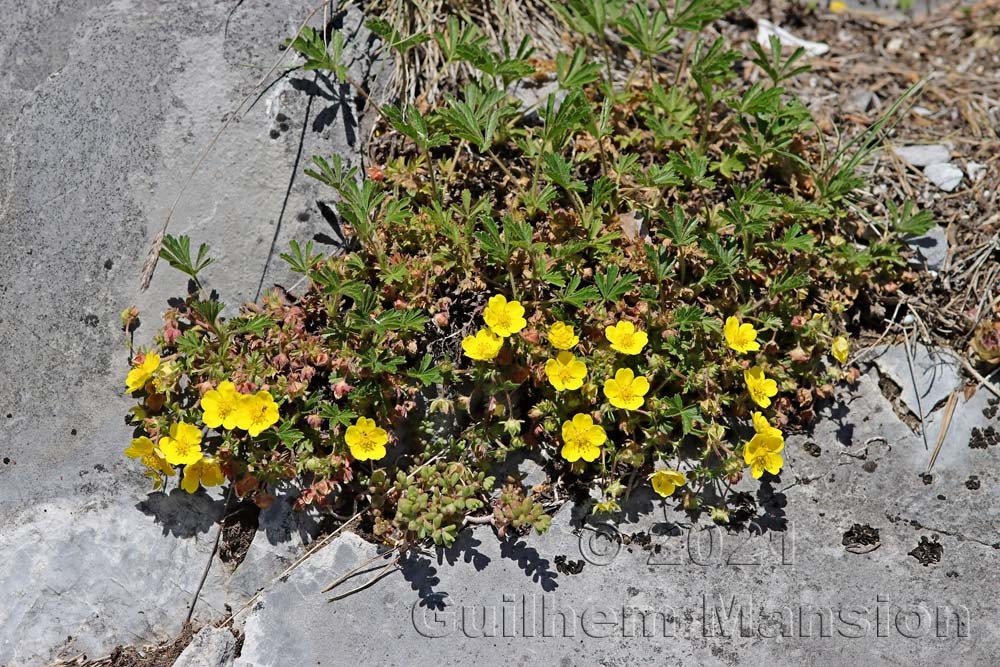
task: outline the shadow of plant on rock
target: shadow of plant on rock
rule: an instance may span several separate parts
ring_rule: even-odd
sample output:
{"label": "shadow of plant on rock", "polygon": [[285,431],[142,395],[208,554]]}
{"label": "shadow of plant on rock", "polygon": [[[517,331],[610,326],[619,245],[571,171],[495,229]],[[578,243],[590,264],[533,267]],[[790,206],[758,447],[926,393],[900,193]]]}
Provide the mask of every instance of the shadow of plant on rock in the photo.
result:
{"label": "shadow of plant on rock", "polygon": [[443,610],[446,606],[445,601],[448,596],[448,592],[436,591],[435,587],[441,583],[437,569],[428,557],[413,551],[409,551],[399,557],[399,567],[403,576],[417,594],[419,599],[419,606],[436,610]]}
{"label": "shadow of plant on rock", "polygon": [[472,530],[465,530],[460,532],[453,545],[447,548],[441,547],[436,548],[438,564],[446,562],[453,567],[460,558],[464,562],[472,565],[478,571],[484,570],[492,560],[477,548],[482,545],[482,541],[477,538]]}
{"label": "shadow of plant on rock", "polygon": [[558,587],[556,571],[551,569],[549,560],[544,558],[535,548],[528,546],[527,542],[513,535],[509,535],[500,541],[500,553],[502,557],[514,561],[520,569],[546,592],[552,592]]}
{"label": "shadow of plant on rock", "polygon": [[321,132],[335,122],[338,116],[340,116],[348,145],[352,147],[356,145],[357,137],[357,102],[350,85],[345,83],[337,83],[324,75],[318,74],[314,80],[299,78],[290,78],[290,85],[296,90],[303,93],[312,98],[320,98],[330,103],[313,118],[311,126],[313,132]]}
{"label": "shadow of plant on rock", "polygon": [[209,531],[224,515],[225,504],[223,499],[213,497],[203,491],[194,494],[190,494],[176,487],[168,493],[158,492],[150,493],[146,499],[137,503],[136,508],[145,514],[153,517],[155,523],[162,525],[163,536],[170,535],[181,538],[190,538]]}

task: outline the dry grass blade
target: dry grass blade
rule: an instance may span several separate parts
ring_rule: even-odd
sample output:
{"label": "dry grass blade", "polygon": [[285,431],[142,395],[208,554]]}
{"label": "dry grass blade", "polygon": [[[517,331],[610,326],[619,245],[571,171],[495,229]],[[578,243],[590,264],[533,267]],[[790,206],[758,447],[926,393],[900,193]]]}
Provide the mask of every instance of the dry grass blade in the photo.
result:
{"label": "dry grass blade", "polygon": [[[548,3],[543,0],[395,0],[366,0],[363,7],[368,15],[383,17],[399,35],[421,35],[444,31],[448,17],[455,17],[479,27],[493,49],[505,43],[515,46],[527,35],[540,55],[552,57],[561,43],[562,23]],[[386,84],[385,91],[389,97],[412,103],[419,101],[435,102],[444,90],[454,89],[472,72],[468,67],[448,63],[436,41],[432,39],[409,50],[404,58],[396,58],[392,72]]]}
{"label": "dry grass blade", "polygon": [[[397,549],[393,549],[388,552],[377,554],[339,577],[323,589],[321,592],[328,592],[338,586],[345,581],[358,575],[372,570],[365,570],[366,567],[378,559],[383,558]],[[382,569],[386,566],[381,566],[377,568],[372,569]]]}
{"label": "dry grass blade", "polygon": [[[929,450],[929,445],[927,440],[925,424],[924,420],[926,416],[923,410],[920,398],[920,391],[917,384],[912,362],[911,343],[909,339],[908,333],[904,328],[904,335],[906,339],[904,342],[904,348],[906,355],[908,369],[921,423],[920,428],[921,435],[925,446],[925,450]],[[912,341],[916,343],[916,335]]]}
{"label": "dry grass blade", "polygon": [[959,392],[955,391],[950,395],[942,416],[942,425],[934,449],[927,466],[926,473],[930,473],[944,442],[946,436],[951,424],[956,406]]}
{"label": "dry grass blade", "polygon": [[393,573],[398,565],[398,560],[394,560],[379,568],[379,573],[363,584],[345,593],[333,596],[327,601],[334,602],[344,599],[364,590],[374,585],[379,581]]}

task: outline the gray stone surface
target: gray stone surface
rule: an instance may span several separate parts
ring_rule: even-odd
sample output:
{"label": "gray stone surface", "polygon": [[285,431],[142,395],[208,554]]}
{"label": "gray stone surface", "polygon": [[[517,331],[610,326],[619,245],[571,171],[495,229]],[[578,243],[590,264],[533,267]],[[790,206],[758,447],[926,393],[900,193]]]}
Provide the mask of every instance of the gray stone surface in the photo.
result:
{"label": "gray stone surface", "polygon": [[237,647],[237,640],[228,628],[216,628],[212,626],[206,626],[195,635],[190,643],[178,657],[174,663],[173,667],[230,667],[233,663]]}
{"label": "gray stone surface", "polygon": [[942,163],[938,164],[931,164],[924,168],[924,173],[926,177],[940,189],[947,192],[951,192],[957,188],[961,182],[963,177],[963,171],[958,167],[949,163]]}
{"label": "gray stone surface", "polygon": [[919,167],[925,167],[930,165],[946,163],[950,160],[951,150],[949,146],[941,144],[933,144],[929,145],[917,145],[895,146],[891,150],[901,159],[912,166]]}
{"label": "gray stone surface", "polygon": [[952,392],[960,388],[962,380],[960,363],[953,353],[949,351],[929,348],[918,342],[911,350],[908,360],[906,348],[901,345],[886,346],[877,351],[874,360],[879,372],[886,375],[901,390],[900,399],[908,410],[921,419],[930,414],[934,408],[947,399]]}
{"label": "gray stone surface", "polygon": [[[278,44],[296,30],[310,8],[297,0],[239,3],[225,36],[225,18],[236,3],[139,0],[0,0],[0,291],[0,504],[4,509],[0,537],[0,666],[31,667],[83,651],[96,658],[119,644],[141,645],[170,639],[178,633],[212,548],[221,503],[206,496],[147,496],[147,483],[134,463],[121,456],[132,433],[122,420],[132,401],[122,395],[127,355],[118,317],[123,308],[137,304],[143,321],[135,342],[149,341],[168,297],[182,293],[186,280],[161,262],[149,293],[138,294],[138,276],[148,245],[205,146],[279,55]],[[320,234],[318,249],[330,251],[334,233],[316,201],[331,196],[300,173],[311,155],[337,153],[356,164],[359,130],[353,93],[310,74],[295,74],[268,88],[256,105],[228,127],[181,198],[169,231],[210,243],[218,263],[205,272],[206,283],[232,305],[254,298],[259,283],[294,283],[277,256],[291,238],[306,240]],[[213,566],[194,617],[199,623],[217,619],[225,611],[227,569]],[[354,79],[367,80],[371,49],[363,34],[349,38]],[[352,13],[344,21],[346,32],[355,33],[360,17]],[[267,258],[279,218],[282,222],[273,260]]]}
{"label": "gray stone surface", "polygon": [[912,261],[920,263],[930,271],[940,271],[944,266],[948,256],[949,248],[946,231],[941,227],[936,225],[925,234],[908,239],[907,243],[920,255]]}
{"label": "gray stone surface", "polygon": [[258,520],[258,531],[245,556],[228,581],[227,586],[230,598],[234,604],[242,605],[260,590],[264,585],[282,572],[298,558],[319,532],[319,519],[314,511],[295,511],[292,507],[293,502],[292,489],[287,489],[288,493],[279,494],[274,503],[260,513]]}
{"label": "gray stone surface", "polygon": [[[499,542],[487,527],[465,534],[457,550],[408,559],[402,568],[371,587],[338,602],[328,602],[329,596],[360,585],[374,572],[364,574],[323,595],[320,589],[375,555],[375,548],[350,534],[339,537],[279,583],[268,588],[245,620],[246,639],[237,666],[258,667],[292,664],[332,665],[371,662],[387,665],[440,664],[664,664],[777,666],[873,664],[993,666],[1000,651],[1000,602],[988,592],[1000,585],[1000,551],[996,548],[1000,449],[969,449],[964,426],[954,431],[936,464],[930,484],[920,479],[929,458],[920,441],[896,416],[872,376],[864,376],[856,391],[826,413],[812,434],[789,438],[781,480],[762,485],[745,478],[740,487],[759,499],[748,529],[730,530],[692,521],[671,502],[662,504],[646,496],[634,498],[617,529],[596,521],[578,531],[580,510],[569,505],[557,514],[549,534]],[[879,530],[878,548],[847,550],[842,537],[857,522]],[[984,392],[958,407],[955,424],[983,423]],[[911,554],[923,538],[942,547],[941,561],[924,566]],[[560,555],[586,562],[580,575],[560,574],[554,561]],[[626,535],[648,530],[652,545],[619,544],[608,535]],[[964,484],[971,473],[979,476],[981,487],[975,491]]]}

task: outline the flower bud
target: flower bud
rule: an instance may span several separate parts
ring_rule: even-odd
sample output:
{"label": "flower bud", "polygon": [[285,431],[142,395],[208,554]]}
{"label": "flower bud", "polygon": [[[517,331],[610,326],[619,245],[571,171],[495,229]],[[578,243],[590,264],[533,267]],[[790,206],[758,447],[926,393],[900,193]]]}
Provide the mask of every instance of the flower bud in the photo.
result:
{"label": "flower bud", "polygon": [[335,398],[339,400],[340,399],[354,389],[354,387],[348,384],[344,380],[340,380],[333,386],[333,390]]}
{"label": "flower bud", "polygon": [[723,507],[712,507],[710,510],[710,519],[717,524],[722,525],[727,524],[730,518],[728,510]]}
{"label": "flower bud", "polygon": [[154,412],[159,412],[162,408],[165,402],[166,398],[164,394],[152,393],[147,396],[145,404],[149,411]]}
{"label": "flower bud", "polygon": [[123,330],[130,331],[138,324],[139,314],[138,307],[132,306],[122,311],[120,316]]}

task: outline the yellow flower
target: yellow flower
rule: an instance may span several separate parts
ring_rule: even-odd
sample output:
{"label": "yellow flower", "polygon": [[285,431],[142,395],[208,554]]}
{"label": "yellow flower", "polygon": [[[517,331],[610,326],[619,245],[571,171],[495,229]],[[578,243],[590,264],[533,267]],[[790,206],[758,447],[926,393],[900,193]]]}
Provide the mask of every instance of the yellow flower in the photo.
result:
{"label": "yellow flower", "polygon": [[751,474],[755,479],[759,479],[765,470],[772,474],[777,474],[781,470],[784,461],[780,452],[783,448],[783,439],[758,433],[752,440],[744,445],[744,462],[751,467]]}
{"label": "yellow flower", "polygon": [[579,338],[575,332],[573,327],[562,322],[558,321],[551,326],[548,333],[549,342],[554,347],[560,350],[567,350],[578,344]]}
{"label": "yellow flower", "polygon": [[271,394],[267,391],[259,391],[254,395],[240,395],[239,402],[236,413],[236,427],[247,431],[251,437],[257,437],[261,432],[275,424],[279,418],[279,412],[277,404]]}
{"label": "yellow flower", "polygon": [[621,321],[614,325],[608,326],[605,331],[606,338],[611,344],[612,349],[627,355],[634,355],[640,353],[648,341],[648,337],[646,333],[642,331],[636,331],[634,324],[627,321]]}
{"label": "yellow flower", "polygon": [[832,0],[829,4],[829,9],[832,13],[836,14],[840,14],[844,13],[847,9],[846,3],[841,0]]}
{"label": "yellow flower", "polygon": [[204,457],[194,463],[187,465],[184,470],[183,478],[180,487],[190,494],[195,493],[200,485],[206,487],[221,485],[225,479],[220,466],[216,459],[212,457]]}
{"label": "yellow flower", "polygon": [[549,381],[557,391],[578,389],[583,385],[583,381],[587,373],[586,365],[575,357],[571,352],[565,351],[559,353],[556,359],[549,359],[545,365],[545,372]]}
{"label": "yellow flower", "polygon": [[203,457],[200,445],[202,434],[200,429],[196,425],[181,422],[170,425],[169,436],[160,437],[159,447],[168,463],[175,465],[186,465],[194,463]]}
{"label": "yellow flower", "polygon": [[640,408],[644,402],[644,397],[650,387],[648,380],[643,376],[636,377],[630,368],[617,369],[615,376],[606,380],[603,388],[603,392],[613,406],[619,408],[627,410],[634,410]]}
{"label": "yellow flower", "polygon": [[775,381],[766,377],[762,368],[758,366],[755,366],[750,369],[744,371],[744,377],[748,390],[753,401],[758,405],[765,408],[770,406],[771,402],[770,398],[777,394],[777,385]]}
{"label": "yellow flower", "polygon": [[388,441],[388,433],[383,429],[376,426],[374,420],[360,416],[354,424],[348,427],[345,434],[345,440],[354,458],[360,461],[382,459],[386,454],[385,446]]}
{"label": "yellow flower", "polygon": [[142,363],[128,372],[126,380],[126,393],[132,393],[143,388],[160,365],[160,359],[159,355],[152,353],[147,353]]}
{"label": "yellow flower", "polygon": [[843,336],[839,336],[834,339],[831,345],[831,353],[836,360],[841,364],[845,364],[849,358],[850,350],[850,345],[848,339]]}
{"label": "yellow flower", "polygon": [[152,380],[154,391],[161,393],[166,393],[172,391],[180,375],[180,371],[176,363],[168,362],[161,363]]}
{"label": "yellow flower", "polygon": [[754,429],[756,434],[775,435],[783,438],[781,430],[771,425],[763,414],[758,411],[754,411],[751,416]]}
{"label": "yellow flower", "polygon": [[600,456],[600,448],[607,439],[605,430],[599,425],[595,425],[590,414],[576,414],[571,421],[564,422],[562,429],[562,434],[564,445],[561,451],[563,458],[572,463],[581,459],[590,463]]}
{"label": "yellow flower", "polygon": [[498,354],[503,344],[503,339],[498,336],[488,329],[482,329],[474,335],[465,337],[462,342],[463,351],[465,355],[475,360],[484,361],[494,359]]}
{"label": "yellow flower", "polygon": [[681,471],[661,469],[654,472],[649,477],[652,487],[657,494],[665,498],[671,496],[677,489],[686,483],[686,477]]}
{"label": "yellow flower", "polygon": [[237,392],[234,384],[229,381],[224,381],[219,384],[217,389],[208,390],[201,399],[201,406],[203,410],[203,421],[209,428],[217,428],[221,425],[225,429],[231,430],[237,427],[241,408],[247,407],[243,402],[242,396]]}
{"label": "yellow flower", "polygon": [[757,342],[757,332],[751,324],[747,323],[740,324],[739,320],[735,316],[731,316],[726,319],[724,330],[724,336],[729,347],[739,353],[744,353],[758,351],[761,345]]}
{"label": "yellow flower", "polygon": [[508,302],[503,295],[495,295],[489,299],[488,304],[483,313],[484,320],[493,333],[503,338],[508,337],[522,330],[527,324],[523,316],[525,311],[524,307],[517,301]]}
{"label": "yellow flower", "polygon": [[174,468],[164,459],[162,453],[147,436],[143,436],[132,440],[130,446],[124,450],[125,455],[131,458],[140,459],[140,462],[152,471],[157,471],[169,476],[173,476],[175,472]]}
{"label": "yellow flower", "polygon": [[755,434],[749,442],[745,445],[745,449],[751,449],[755,450],[761,448],[773,452],[780,452],[784,447],[784,438],[781,430],[770,425],[766,418],[760,412],[756,411],[752,413],[753,426],[755,430]]}

